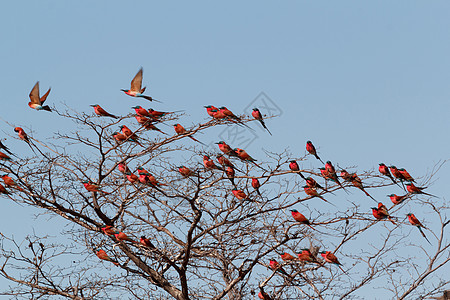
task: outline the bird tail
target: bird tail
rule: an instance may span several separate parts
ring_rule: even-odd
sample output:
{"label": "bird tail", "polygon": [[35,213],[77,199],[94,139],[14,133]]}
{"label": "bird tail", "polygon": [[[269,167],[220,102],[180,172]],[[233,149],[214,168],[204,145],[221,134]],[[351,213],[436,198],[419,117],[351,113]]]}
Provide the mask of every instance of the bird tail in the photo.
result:
{"label": "bird tail", "polygon": [[417,226],[417,227],[422,235],[427,241],[431,246],[431,243],[428,239],[420,226]]}
{"label": "bird tail", "polygon": [[395,225],[397,225],[397,223],[395,223],[395,222],[389,215],[388,217],[389,221],[390,221]]}
{"label": "bird tail", "polygon": [[316,159],[317,159],[323,163],[321,164],[325,164],[320,158],[317,154],[316,152],[314,155]]}
{"label": "bird tail", "polygon": [[272,134],[268,128],[266,127],[265,123],[261,118],[260,122],[264,129],[265,128],[267,130],[270,135],[272,135]]}
{"label": "bird tail", "polygon": [[369,197],[376,202],[377,202],[376,199],[373,198],[365,189],[361,188],[362,191]]}
{"label": "bird tail", "polygon": [[45,110],[51,112],[52,111],[48,105],[46,105],[42,107],[42,110]]}
{"label": "bird tail", "polygon": [[432,197],[439,198],[439,197],[428,193],[422,192],[424,194]]}
{"label": "bird tail", "polygon": [[141,97],[147,100],[156,102],[161,103],[161,101],[155,99],[149,96],[143,95],[138,96]]}
{"label": "bird tail", "polygon": [[205,146],[207,145],[205,144],[191,136],[188,136],[188,137],[197,142]]}
{"label": "bird tail", "polygon": [[305,176],[299,171],[297,171],[297,173],[302,179],[306,180]]}

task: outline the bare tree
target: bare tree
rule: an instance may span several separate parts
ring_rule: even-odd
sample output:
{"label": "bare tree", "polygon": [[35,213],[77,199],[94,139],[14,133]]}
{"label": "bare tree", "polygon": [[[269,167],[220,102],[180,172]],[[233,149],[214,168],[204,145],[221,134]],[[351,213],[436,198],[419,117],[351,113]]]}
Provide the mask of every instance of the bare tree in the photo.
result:
{"label": "bare tree", "polygon": [[[63,219],[67,225],[61,234],[66,242],[56,242],[52,237],[29,235],[20,242],[2,233],[0,274],[18,285],[1,294],[22,298],[48,298],[53,295],[76,299],[102,299],[122,297],[141,299],[248,299],[254,297],[266,299],[308,299],[355,298],[365,289],[381,286],[388,297],[402,299],[410,297],[432,297],[449,287],[449,276],[440,276],[450,260],[448,233],[448,206],[444,199],[408,192],[402,203],[390,207],[389,214],[376,219],[368,207],[379,204],[368,192],[382,190],[402,190],[405,180],[392,180],[375,170],[361,171],[349,166],[355,173],[344,173],[338,178],[315,169],[290,169],[290,162],[319,161],[309,154],[296,157],[287,151],[280,153],[268,153],[254,162],[239,151],[225,151],[235,171],[234,179],[230,177],[227,164],[220,165],[215,159],[220,152],[200,144],[196,134],[217,126],[247,126],[253,119],[247,116],[215,118],[173,135],[158,131],[155,126],[160,122],[176,122],[183,115],[172,113],[146,120],[131,115],[119,118],[103,118],[70,110],[62,111],[52,108],[60,117],[74,122],[73,132],[56,133],[54,140],[45,142],[34,136],[26,141],[33,151],[30,156],[1,162],[0,166],[10,180],[5,179],[4,197],[21,204],[39,208],[43,214]],[[409,212],[403,209],[405,202],[413,203],[429,214],[423,222],[431,228],[439,228],[439,233],[424,229],[432,245],[411,236],[420,235],[404,216]],[[290,210],[298,210],[310,222],[294,220]],[[420,183],[428,184],[435,174],[437,169],[421,178]],[[360,201],[343,200],[349,195],[358,195]],[[317,182],[308,181],[309,187],[304,187],[309,176]]]}

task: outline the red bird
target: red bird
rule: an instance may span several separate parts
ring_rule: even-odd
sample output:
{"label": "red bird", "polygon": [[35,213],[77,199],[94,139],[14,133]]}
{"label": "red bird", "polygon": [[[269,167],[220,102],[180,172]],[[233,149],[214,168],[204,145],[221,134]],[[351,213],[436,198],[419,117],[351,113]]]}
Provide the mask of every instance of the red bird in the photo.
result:
{"label": "red bird", "polygon": [[372,213],[374,217],[378,220],[386,219],[387,217],[395,226],[396,224],[392,219],[389,214],[386,207],[380,202],[378,205],[378,208],[372,207]]}
{"label": "red bird", "polygon": [[253,108],[252,115],[254,118],[260,122],[264,129],[266,129],[270,135],[272,135],[268,128],[266,126],[261,113],[258,108]]}
{"label": "red bird", "polygon": [[284,254],[280,255],[283,261],[288,261],[293,260],[296,258],[290,254],[285,252]]}
{"label": "red bird", "polygon": [[271,300],[270,296],[266,293],[261,291],[258,294],[258,298],[264,300]]}
{"label": "red bird", "polygon": [[147,129],[148,126],[152,124],[152,120],[144,116],[136,115],[135,117],[138,123],[143,126]]}
{"label": "red bird", "polygon": [[99,116],[104,116],[111,117],[116,119],[120,118],[114,115],[109,113],[103,109],[100,105],[96,104],[94,105],[89,105],[94,108],[94,112]]}
{"label": "red bird", "polygon": [[409,193],[414,194],[422,194],[438,198],[437,196],[427,193],[426,193],[421,190],[426,189],[426,187],[418,187],[413,184],[414,183],[408,183],[410,184],[406,184],[407,190]]}
{"label": "red bird", "polygon": [[409,198],[410,195],[408,194],[402,196],[398,196],[395,194],[391,194],[387,196],[391,198],[390,199],[394,205],[397,205],[401,203],[408,198]]}
{"label": "red bird", "polygon": [[411,182],[415,182],[415,181],[411,175],[403,168],[402,168],[398,169],[398,170],[405,180]]}
{"label": "red bird", "polygon": [[413,213],[408,213],[410,214],[407,214],[410,224],[417,227],[424,238],[431,244],[431,243],[426,236],[422,230],[422,228],[425,228],[425,226],[423,226],[421,222],[417,219]]}
{"label": "red bird", "polygon": [[304,190],[307,195],[311,196],[311,198],[317,197],[328,203],[330,203],[325,199],[318,193],[316,189],[307,186],[303,186]]}
{"label": "red bird", "polygon": [[[185,128],[181,125],[177,123],[173,125],[174,127],[175,132],[179,135],[188,134],[188,133]],[[201,144],[205,145],[205,144],[196,139],[190,135],[188,135],[188,137],[197,142]]]}
{"label": "red bird", "polygon": [[110,225],[105,225],[105,226],[101,228],[101,229],[105,235],[111,236],[111,237],[115,235],[117,233],[119,233],[119,231],[112,226]]}
{"label": "red bird", "polygon": [[271,259],[269,263],[269,265],[272,270],[277,271],[284,275],[289,276],[287,273],[276,260]]}
{"label": "red bird", "polygon": [[116,132],[115,132],[112,134],[115,140],[119,143],[123,142],[127,140],[127,136],[124,134]]}
{"label": "red bird", "polygon": [[260,182],[259,182],[258,178],[253,177],[252,180],[251,186],[252,184],[252,186],[256,191],[259,196],[262,197],[261,193],[260,193],[259,189],[261,186]]}
{"label": "red bird", "polygon": [[216,154],[217,160],[219,163],[221,165],[225,167],[226,166],[233,167],[234,169],[234,165],[229,161],[231,160],[229,160],[221,154],[218,154],[217,156]]}
{"label": "red bird", "polygon": [[304,180],[306,180],[306,185],[311,188],[320,188],[324,190],[326,190],[312,178],[310,177],[308,177]]}
{"label": "red bird", "polygon": [[375,201],[376,201],[364,188],[363,183],[362,185],[362,180],[358,177],[356,173],[350,175],[351,177],[351,182],[354,186],[358,188],[362,191],[369,197]]}
{"label": "red bird", "polygon": [[184,177],[195,176],[197,175],[196,172],[195,172],[184,166],[179,166],[178,169],[182,176]]}
{"label": "red bird", "polygon": [[301,224],[303,224],[307,225],[312,229],[314,229],[311,225],[310,221],[301,213],[296,210],[297,209],[292,209],[291,211],[290,209],[293,218],[298,222]]}
{"label": "red bird", "polygon": [[37,81],[37,82],[32,89],[29,95],[30,100],[31,100],[28,104],[29,107],[33,109],[40,110],[45,110],[50,112],[52,111],[48,105],[43,106],[43,105],[47,98],[51,90],[51,88],[49,88],[47,92],[41,97],[39,95],[39,81]]}
{"label": "red bird", "polygon": [[117,166],[120,172],[126,174],[124,173],[131,172],[127,165],[125,164],[127,163],[119,163]]}
{"label": "red bird", "polygon": [[239,148],[234,149],[234,150],[237,155],[241,160],[253,162],[257,160],[253,158],[244,150]]}
{"label": "red bird", "polygon": [[141,166],[137,168],[138,174],[141,175],[150,175],[150,172],[145,169]]}
{"label": "red bird", "polygon": [[12,159],[9,157],[9,156],[2,152],[0,152],[0,159],[3,160],[8,161]]}
{"label": "red bird", "polygon": [[114,265],[118,266],[119,264],[118,262],[112,259],[107,255],[105,251],[100,249],[100,250],[97,251],[96,254],[99,259],[109,261],[113,263]]}
{"label": "red bird", "polygon": [[338,260],[336,256],[330,251],[323,251],[321,252],[320,253],[322,257],[323,257],[326,262],[338,265],[339,268],[345,273],[346,273],[341,266],[343,265],[338,261]]}
{"label": "red bird", "polygon": [[136,110],[135,111],[138,116],[145,117],[150,117],[150,113],[145,109],[140,106],[133,106],[135,107],[131,107]]}
{"label": "red bird", "polygon": [[138,242],[133,240],[126,235],[126,234],[122,232],[117,232],[119,233],[115,233],[115,236],[118,241],[128,241],[134,243],[138,243]]}
{"label": "red bird", "polygon": [[306,149],[310,154],[315,156],[315,158],[319,160],[323,163],[323,162],[317,154],[316,148],[315,147],[312,143],[312,142],[308,140],[306,144]]}
{"label": "red bird", "polygon": [[228,166],[225,172],[228,178],[232,183],[234,186],[235,184],[234,180],[235,176],[235,172],[233,167],[229,166]]}
{"label": "red bird", "polygon": [[341,187],[344,188],[341,183],[340,183],[338,178],[334,167],[331,162],[332,161],[327,161],[325,165],[325,168],[327,172],[328,178],[336,183]]}
{"label": "red bird", "polygon": [[401,180],[401,181],[405,180],[405,179],[401,173],[396,167],[392,165],[393,166],[389,166],[389,168],[391,172],[394,177]]}
{"label": "red bird", "polygon": [[149,239],[145,238],[145,236],[141,236],[140,239],[140,244],[146,247],[151,248],[155,248],[155,247]]}
{"label": "red bird", "polygon": [[344,169],[342,170],[341,171],[340,175],[345,181],[349,182],[352,182],[353,176]]}
{"label": "red bird", "polygon": [[30,142],[28,137],[24,130],[20,127],[16,127],[15,126],[14,131],[17,132],[20,139],[26,141],[26,142]]}
{"label": "red bird", "polygon": [[218,120],[227,118],[227,117],[224,113],[224,112],[219,109],[212,109],[211,112],[213,115],[211,116],[215,119],[219,119]]}
{"label": "red bird", "polygon": [[311,252],[310,250],[305,248],[306,249],[301,249],[302,251],[301,253],[297,254],[300,261],[305,262],[317,262],[317,260]]}
{"label": "red bird", "polygon": [[300,177],[306,180],[306,179],[302,173],[301,174],[300,169],[298,164],[295,160],[291,160],[289,166],[290,170],[297,173]]}
{"label": "red bird", "polygon": [[91,182],[92,181],[84,181],[82,182],[86,190],[90,191],[91,192],[100,192],[106,194],[111,194],[100,189],[100,186]]}
{"label": "red bird", "polygon": [[397,183],[393,177],[392,176],[390,172],[388,167],[383,163],[379,163],[379,171],[381,174],[386,176],[390,178],[393,182],[393,183],[397,184]]}
{"label": "red bird", "polygon": [[135,97],[140,97],[150,101],[153,101],[160,102],[155,99],[149,96],[143,95],[144,91],[145,91],[146,87],[142,87],[143,72],[143,68],[141,67],[135,76],[132,80],[130,89],[121,89],[124,93],[130,96]]}
{"label": "red bird", "polygon": [[225,154],[231,156],[237,156],[237,153],[228,145],[223,141],[221,141],[215,144],[218,144],[220,150]]}
{"label": "red bird", "polygon": [[247,195],[241,190],[233,189],[232,192],[235,197],[239,200],[249,200]]}
{"label": "red bird", "polygon": [[214,106],[208,105],[209,106],[204,106],[207,110],[208,115],[211,115],[209,116],[214,117],[214,112],[212,111],[216,110],[214,111],[218,111],[218,108]]}
{"label": "red bird", "polygon": [[7,195],[12,194],[8,192],[4,186],[0,184],[0,193],[2,194],[6,194]]}
{"label": "red bird", "polygon": [[21,191],[23,191],[23,189],[19,186],[18,185],[11,177],[6,174],[5,174],[0,177],[4,180],[4,183],[9,187],[15,188]]}
{"label": "red bird", "polygon": [[166,112],[153,110],[151,107],[148,111],[151,117],[156,120],[161,118],[166,115],[176,113],[174,112]]}
{"label": "red bird", "polygon": [[215,164],[210,158],[208,155],[204,155],[203,158],[203,163],[205,168],[209,170],[213,170],[214,169],[219,170],[223,170]]}
{"label": "red bird", "polygon": [[139,177],[133,173],[129,172],[126,172],[125,174],[127,178],[128,181],[132,183],[134,183],[138,181],[139,181]]}

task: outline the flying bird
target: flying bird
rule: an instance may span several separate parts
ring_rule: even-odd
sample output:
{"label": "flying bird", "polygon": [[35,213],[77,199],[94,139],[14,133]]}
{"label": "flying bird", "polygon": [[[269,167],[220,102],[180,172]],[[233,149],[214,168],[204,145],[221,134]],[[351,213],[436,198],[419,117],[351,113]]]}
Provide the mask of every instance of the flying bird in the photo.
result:
{"label": "flying bird", "polygon": [[48,105],[43,106],[43,105],[47,98],[51,90],[51,87],[41,98],[39,95],[39,81],[37,81],[30,93],[29,96],[30,100],[31,100],[28,104],[29,107],[33,109],[40,110],[45,110],[50,112],[52,111]]}
{"label": "flying bird", "polygon": [[140,97],[150,101],[153,101],[160,102],[155,99],[149,96],[143,95],[144,91],[145,91],[146,87],[142,88],[143,68],[141,67],[135,76],[132,80],[130,89],[121,89],[124,93],[130,96],[135,97]]}

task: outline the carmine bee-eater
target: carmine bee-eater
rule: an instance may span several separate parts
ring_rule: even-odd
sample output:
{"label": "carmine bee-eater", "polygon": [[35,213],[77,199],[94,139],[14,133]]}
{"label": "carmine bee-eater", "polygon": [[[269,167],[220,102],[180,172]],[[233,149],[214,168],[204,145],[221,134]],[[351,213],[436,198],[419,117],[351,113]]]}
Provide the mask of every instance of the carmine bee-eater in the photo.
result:
{"label": "carmine bee-eater", "polygon": [[218,170],[222,170],[222,168],[218,167],[208,155],[204,155],[203,158],[203,163],[205,168],[209,170],[214,170],[212,169]]}
{"label": "carmine bee-eater", "polygon": [[29,143],[30,142],[28,137],[24,130],[20,127],[16,127],[15,126],[14,131],[17,132],[20,139],[25,141]]}
{"label": "carmine bee-eater", "polygon": [[191,170],[185,166],[179,166],[178,169],[182,176],[185,177],[195,176],[197,175],[196,172],[195,172]]}
{"label": "carmine bee-eater", "polygon": [[299,260],[303,262],[317,262],[317,260],[315,256],[313,255],[309,249],[303,248],[305,249],[301,249],[302,251],[301,253],[297,254]]}
{"label": "carmine bee-eater", "polygon": [[140,239],[140,244],[146,247],[151,248],[155,248],[155,247],[151,241],[148,239],[144,237],[146,236],[141,236]]}
{"label": "carmine bee-eater", "polygon": [[401,173],[396,167],[392,165],[393,166],[389,166],[390,171],[394,177],[402,181],[405,180],[405,179]]}
{"label": "carmine bee-eater", "polygon": [[277,271],[284,275],[289,276],[288,274],[281,266],[276,260],[272,259],[269,261],[269,265],[272,270]]}
{"label": "carmine bee-eater", "polygon": [[263,119],[263,117],[261,113],[258,108],[253,108],[252,115],[254,118],[260,122],[264,129],[266,129],[270,135],[272,135],[268,128],[267,128]]}
{"label": "carmine bee-eater", "polygon": [[138,116],[145,117],[150,117],[150,113],[145,109],[140,106],[133,106],[135,107],[131,107],[136,110],[135,111]]}
{"label": "carmine bee-eater", "polygon": [[155,99],[149,96],[143,95],[144,91],[145,91],[146,87],[142,87],[143,68],[141,67],[140,69],[132,80],[131,82],[131,86],[129,90],[123,89],[120,90],[124,92],[124,93],[130,96],[135,97],[140,97],[146,99],[150,101],[153,101],[160,102]]}
{"label": "carmine bee-eater", "polygon": [[344,181],[351,182],[353,178],[351,174],[349,172],[344,169],[342,169],[340,175],[342,179],[343,177]]}
{"label": "carmine bee-eater", "polygon": [[234,180],[235,176],[235,172],[233,167],[230,166],[229,165],[225,171],[226,174],[228,178],[234,186],[236,186]]}
{"label": "carmine bee-eater", "polygon": [[5,174],[0,177],[4,180],[4,183],[9,187],[11,187],[17,189],[21,191],[23,191],[23,190],[11,177],[6,174]]}
{"label": "carmine bee-eater", "polygon": [[2,194],[6,194],[7,195],[12,194],[8,192],[4,186],[0,184],[0,193]]}
{"label": "carmine bee-eater", "polygon": [[51,90],[51,87],[41,98],[39,95],[39,80],[34,86],[29,95],[30,100],[31,100],[28,104],[29,107],[33,109],[40,110],[45,110],[51,112],[51,108],[47,105],[43,106],[43,105]]}
{"label": "carmine bee-eater", "polygon": [[284,262],[285,261],[295,260],[295,257],[290,254],[286,252],[280,255],[280,256]]}
{"label": "carmine bee-eater", "polygon": [[229,167],[233,167],[234,169],[234,165],[230,162],[230,160],[225,157],[221,154],[218,154],[217,156],[216,154],[217,160],[221,166],[222,165],[224,168],[225,166]]}
{"label": "carmine bee-eater", "polygon": [[407,184],[406,185],[407,191],[412,194],[422,194],[438,198],[437,196],[427,193],[423,192],[423,189],[425,189],[428,187],[418,187],[413,184],[414,183],[409,183]]}
{"label": "carmine bee-eater", "polygon": [[130,172],[126,172],[125,174],[127,178],[128,181],[132,183],[134,183],[138,181],[139,181],[139,177],[135,174]]}
{"label": "carmine bee-eater", "polygon": [[311,225],[310,221],[301,213],[296,210],[297,209],[292,209],[291,211],[290,209],[293,218],[298,222],[301,224],[304,224],[308,226],[312,229],[314,229]]}
{"label": "carmine bee-eater", "polygon": [[131,172],[127,165],[125,164],[127,163],[122,162],[124,163],[119,163],[117,166],[120,172],[122,173]]}
{"label": "carmine bee-eater", "polygon": [[223,111],[216,109],[211,109],[210,112],[212,113],[212,117],[215,119],[219,120],[224,119],[228,118],[227,117],[223,112]]}
{"label": "carmine bee-eater", "polygon": [[410,195],[408,194],[402,196],[398,196],[395,194],[389,194],[391,195],[386,195],[391,198],[390,199],[394,205],[397,205],[401,203],[408,198],[409,198]]}
{"label": "carmine bee-eater", "polygon": [[256,191],[259,196],[262,197],[261,193],[260,193],[259,189],[261,186],[260,182],[259,182],[258,178],[253,177],[252,180],[251,184],[252,186]]}
{"label": "carmine bee-eater", "polygon": [[235,189],[232,190],[233,195],[239,200],[248,200],[248,196],[241,190],[239,190],[235,188]]}
{"label": "carmine bee-eater", "polygon": [[106,225],[100,229],[102,230],[104,234],[109,236],[114,237],[115,234],[119,233],[119,231],[117,229],[110,225]]}
{"label": "carmine bee-eater", "polygon": [[11,160],[11,157],[10,157],[6,154],[2,152],[0,152],[0,160],[4,160],[7,161]]}
{"label": "carmine bee-eater", "polygon": [[402,174],[402,175],[405,180],[411,182],[415,182],[414,178],[403,168],[401,168],[397,170]]}
{"label": "carmine bee-eater", "polygon": [[369,197],[373,200],[376,201],[365,189],[362,183],[362,180],[358,177],[356,173],[354,173],[350,175],[351,177],[351,183],[356,187],[362,191]]}
{"label": "carmine bee-eater", "polygon": [[331,162],[332,161],[327,161],[325,165],[325,168],[327,172],[328,176],[328,178],[336,183],[341,187],[343,188],[343,187],[338,178],[334,167]]}
{"label": "carmine bee-eater", "polygon": [[246,161],[254,162],[257,160],[253,158],[244,150],[239,148],[237,148],[233,150],[235,151],[235,152],[240,159]]}
{"label": "carmine bee-eater", "polygon": [[421,222],[417,219],[413,213],[407,213],[408,219],[411,225],[416,226],[422,235],[428,242],[431,246],[431,243],[426,236],[422,229],[423,228],[427,229],[423,226]]}
{"label": "carmine bee-eater", "polygon": [[381,174],[386,176],[390,178],[393,182],[393,183],[397,184],[397,183],[393,177],[392,178],[391,172],[390,172],[388,167],[383,163],[379,163],[379,171]]}
{"label": "carmine bee-eater", "polygon": [[237,156],[237,153],[227,144],[223,141],[220,141],[214,144],[217,144],[220,150],[225,154],[231,156]]}
{"label": "carmine bee-eater", "polygon": [[139,138],[136,133],[134,133],[125,125],[121,125],[120,128],[122,132],[126,137],[127,139],[136,143],[142,147],[143,147],[139,142],[138,140]]}
{"label": "carmine bee-eater", "polygon": [[[175,132],[179,135],[188,134],[187,130],[181,125],[177,123],[173,125],[174,127]],[[189,138],[201,144],[205,145],[205,144],[196,139],[191,135],[187,135]]]}
{"label": "carmine bee-eater", "polygon": [[4,145],[0,140],[0,149],[1,149],[5,150],[8,154],[13,155],[13,154],[6,145]]}
{"label": "carmine bee-eater", "polygon": [[91,192],[100,192],[106,194],[111,194],[108,192],[104,192],[106,191],[101,190],[99,185],[95,184],[90,181],[84,181],[82,182],[86,190],[90,191]]}
{"label": "carmine bee-eater", "polygon": [[[151,122],[146,122],[148,123],[144,123],[146,124],[142,126],[147,130],[152,130],[157,131],[165,135],[169,135],[158,128]],[[140,117],[138,118],[142,118],[144,117]]]}
{"label": "carmine bee-eater", "polygon": [[341,266],[343,265],[338,261],[338,260],[336,256],[330,251],[324,251],[320,252],[320,253],[322,257],[323,257],[326,262],[334,264],[338,266],[343,272],[347,274],[343,269]]}
{"label": "carmine bee-eater", "polygon": [[306,179],[302,173],[301,174],[300,169],[298,163],[294,160],[291,160],[289,164],[289,166],[290,170],[296,173],[302,178],[306,180]]}
{"label": "carmine bee-eater", "polygon": [[214,111],[218,111],[218,108],[214,106],[210,105],[206,106],[204,106],[204,109],[205,107],[209,116],[214,117],[214,112],[212,111],[216,110]]}
{"label": "carmine bee-eater", "polygon": [[109,257],[105,251],[101,249],[97,251],[96,254],[99,259],[109,261],[113,263],[114,265],[118,266],[119,264],[118,262]]}
{"label": "carmine bee-eater", "polygon": [[312,143],[311,141],[307,141],[306,145],[306,149],[310,154],[315,156],[315,158],[319,160],[323,163],[324,163],[317,154],[316,148],[315,147]]}
{"label": "carmine bee-eater", "polygon": [[151,173],[145,169],[141,166],[137,168],[138,174],[141,175],[148,175]]}
{"label": "carmine bee-eater", "polygon": [[392,219],[387,211],[386,207],[380,202],[378,205],[378,208],[374,207],[371,208],[373,216],[378,220],[389,219],[395,226],[396,224]]}
{"label": "carmine bee-eater", "polygon": [[303,186],[305,193],[308,195],[312,198],[317,197],[321,199],[326,202],[332,204],[329,202],[320,195],[315,188],[312,188],[307,186]]}
{"label": "carmine bee-eater", "polygon": [[121,143],[127,140],[129,138],[126,135],[118,132],[114,132],[112,135],[115,140],[119,143]]}
{"label": "carmine bee-eater", "polygon": [[133,240],[126,235],[126,234],[122,232],[119,232],[115,234],[115,238],[119,241],[128,241],[134,243],[138,243],[138,242]]}
{"label": "carmine bee-eater", "polygon": [[94,112],[99,116],[103,116],[110,117],[117,119],[119,118],[119,117],[109,113],[103,109],[100,105],[96,104],[94,105],[89,105],[94,108]]}
{"label": "carmine bee-eater", "polygon": [[145,128],[149,126],[153,122],[150,118],[144,117],[146,116],[135,115],[135,117],[138,123],[144,127]]}

